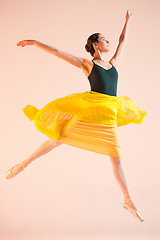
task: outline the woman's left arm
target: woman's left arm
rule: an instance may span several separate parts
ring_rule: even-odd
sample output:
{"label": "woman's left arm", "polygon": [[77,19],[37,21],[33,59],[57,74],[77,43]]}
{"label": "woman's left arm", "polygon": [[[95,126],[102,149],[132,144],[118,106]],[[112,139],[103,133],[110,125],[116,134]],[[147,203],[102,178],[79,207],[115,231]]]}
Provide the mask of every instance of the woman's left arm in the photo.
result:
{"label": "woman's left arm", "polygon": [[128,27],[130,20],[130,16],[131,18],[132,13],[128,13],[130,12],[127,9],[126,18],[126,19],[124,27],[121,34],[119,38],[119,43],[117,47],[116,51],[114,55],[110,61],[114,60],[113,61],[114,65],[117,66],[119,64],[120,58],[122,54],[124,47],[128,31]]}

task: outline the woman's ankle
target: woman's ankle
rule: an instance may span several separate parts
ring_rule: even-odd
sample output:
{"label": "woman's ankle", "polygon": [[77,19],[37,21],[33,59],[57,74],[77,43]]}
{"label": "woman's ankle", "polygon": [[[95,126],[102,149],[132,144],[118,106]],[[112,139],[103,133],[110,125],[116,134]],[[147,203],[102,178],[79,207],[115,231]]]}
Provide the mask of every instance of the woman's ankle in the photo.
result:
{"label": "woman's ankle", "polygon": [[125,201],[130,200],[131,200],[131,197],[129,193],[125,193],[127,194],[124,194],[124,199]]}
{"label": "woman's ankle", "polygon": [[23,161],[22,164],[22,165],[26,166],[32,162],[31,160],[27,159]]}

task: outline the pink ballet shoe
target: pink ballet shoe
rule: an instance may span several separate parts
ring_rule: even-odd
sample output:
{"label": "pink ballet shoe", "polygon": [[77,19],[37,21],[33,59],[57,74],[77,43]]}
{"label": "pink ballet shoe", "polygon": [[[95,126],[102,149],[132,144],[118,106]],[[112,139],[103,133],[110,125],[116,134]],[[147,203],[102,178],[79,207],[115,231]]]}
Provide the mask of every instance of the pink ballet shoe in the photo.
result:
{"label": "pink ballet shoe", "polygon": [[7,179],[13,178],[15,176],[26,168],[28,164],[32,163],[30,162],[26,160],[27,161],[20,162],[22,163],[17,164],[11,168],[11,169],[6,172],[5,177]]}
{"label": "pink ballet shoe", "polygon": [[143,217],[139,214],[132,200],[128,199],[124,202],[123,207],[127,210],[131,212],[131,214],[132,214],[141,222],[145,221],[144,220]]}

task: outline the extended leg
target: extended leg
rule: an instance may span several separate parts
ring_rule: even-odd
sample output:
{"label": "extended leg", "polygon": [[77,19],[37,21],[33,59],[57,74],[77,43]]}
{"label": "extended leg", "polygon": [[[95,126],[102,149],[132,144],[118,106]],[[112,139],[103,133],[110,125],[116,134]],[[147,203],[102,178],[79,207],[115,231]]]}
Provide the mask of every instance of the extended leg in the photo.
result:
{"label": "extended leg", "polygon": [[43,155],[47,153],[56,147],[62,144],[62,143],[58,141],[53,139],[50,139],[48,140],[41,145],[40,146],[32,155],[28,157],[25,161],[30,162]]}
{"label": "extended leg", "polygon": [[47,153],[56,147],[62,144],[62,143],[56,140],[50,139],[48,140],[41,145],[34,153],[27,158],[27,159],[11,168],[5,175],[6,178],[9,179],[13,177],[23,170],[24,168],[34,160],[38,158]]}
{"label": "extended leg", "polygon": [[129,195],[129,192],[126,181],[122,168],[120,160],[120,158],[112,157],[110,157],[113,169],[114,175],[116,179],[119,184],[123,194],[124,198]]}
{"label": "extended leg", "polygon": [[116,179],[119,184],[122,191],[124,198],[124,202],[125,200],[123,207],[130,211],[141,223],[144,220],[137,211],[137,209],[130,196],[126,181],[121,164],[120,158],[110,157],[112,164],[114,174]]}

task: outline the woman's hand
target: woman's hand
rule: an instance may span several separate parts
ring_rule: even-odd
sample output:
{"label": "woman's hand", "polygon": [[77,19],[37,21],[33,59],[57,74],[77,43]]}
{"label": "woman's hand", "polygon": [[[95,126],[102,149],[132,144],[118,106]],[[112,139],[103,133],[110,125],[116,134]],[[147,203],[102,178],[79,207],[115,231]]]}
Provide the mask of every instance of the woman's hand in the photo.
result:
{"label": "woman's hand", "polygon": [[23,47],[29,45],[33,45],[35,40],[24,40],[19,42],[18,41],[17,46],[22,46]]}
{"label": "woman's hand", "polygon": [[129,9],[128,8],[126,15],[126,21],[128,21],[132,15],[132,13],[129,13]]}

